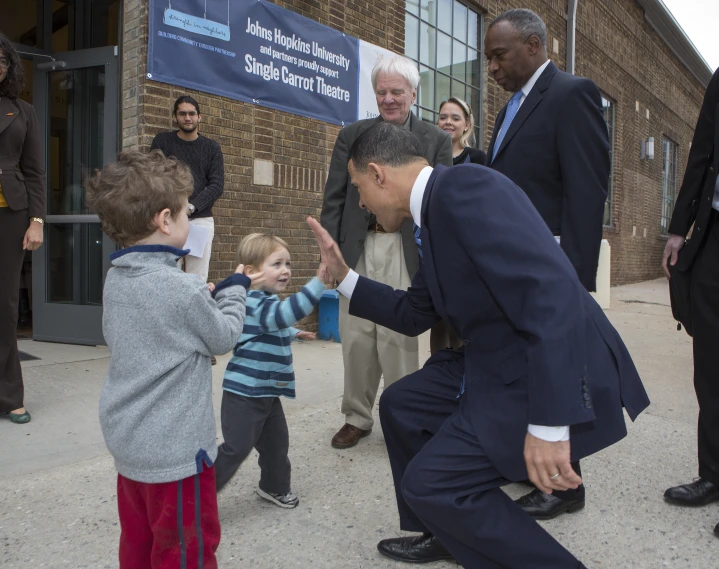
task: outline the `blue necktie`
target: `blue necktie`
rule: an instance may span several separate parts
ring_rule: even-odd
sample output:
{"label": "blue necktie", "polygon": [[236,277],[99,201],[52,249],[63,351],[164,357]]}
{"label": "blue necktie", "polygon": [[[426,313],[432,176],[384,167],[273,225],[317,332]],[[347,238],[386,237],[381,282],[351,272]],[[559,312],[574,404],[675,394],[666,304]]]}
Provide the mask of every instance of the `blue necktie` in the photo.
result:
{"label": "blue necktie", "polygon": [[419,257],[422,258],[421,239],[421,229],[418,225],[414,224],[414,239],[417,245]]}
{"label": "blue necktie", "polygon": [[493,151],[492,162],[494,160],[501,146],[503,140],[507,132],[519,109],[521,98],[524,93],[520,90],[515,92],[508,104],[504,120],[496,139]]}

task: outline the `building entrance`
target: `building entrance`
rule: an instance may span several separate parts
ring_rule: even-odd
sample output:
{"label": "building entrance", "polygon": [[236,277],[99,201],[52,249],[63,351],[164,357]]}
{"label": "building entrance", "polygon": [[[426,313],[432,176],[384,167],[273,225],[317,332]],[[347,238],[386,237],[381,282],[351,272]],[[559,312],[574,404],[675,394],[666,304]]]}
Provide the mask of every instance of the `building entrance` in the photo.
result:
{"label": "building entrance", "polygon": [[8,36],[23,59],[26,81],[22,97],[34,106],[41,132],[46,171],[47,211],[44,246],[29,256],[24,268],[23,290],[19,291],[21,308],[19,337],[31,335],[36,340],[95,345],[104,343],[101,327],[103,281],[109,266],[109,255],[116,247],[102,232],[98,217],[90,213],[85,200],[84,180],[95,170],[115,158],[118,149],[119,97],[118,43],[121,2],[109,0],[75,0],[71,2],[43,0],[37,2],[13,3],[0,25],[0,30]]}

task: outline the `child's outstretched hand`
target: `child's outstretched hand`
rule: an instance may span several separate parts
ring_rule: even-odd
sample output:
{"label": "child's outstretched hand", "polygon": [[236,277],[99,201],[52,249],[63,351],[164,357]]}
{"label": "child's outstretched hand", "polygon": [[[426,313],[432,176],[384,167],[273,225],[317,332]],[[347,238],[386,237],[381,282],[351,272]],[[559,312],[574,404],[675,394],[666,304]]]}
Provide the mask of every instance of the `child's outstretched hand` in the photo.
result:
{"label": "child's outstretched hand", "polygon": [[239,264],[236,269],[235,274],[244,274],[251,279],[251,287],[256,287],[264,282],[264,272],[258,272],[251,274],[245,274],[245,265],[243,264]]}
{"label": "child's outstretched hand", "polygon": [[334,280],[328,270],[326,262],[321,262],[318,268],[317,273],[317,278],[325,284],[325,286],[331,286],[334,284]]}
{"label": "child's outstretched hand", "polygon": [[317,335],[315,332],[301,331],[296,334],[296,338],[300,340],[311,341],[317,340]]}

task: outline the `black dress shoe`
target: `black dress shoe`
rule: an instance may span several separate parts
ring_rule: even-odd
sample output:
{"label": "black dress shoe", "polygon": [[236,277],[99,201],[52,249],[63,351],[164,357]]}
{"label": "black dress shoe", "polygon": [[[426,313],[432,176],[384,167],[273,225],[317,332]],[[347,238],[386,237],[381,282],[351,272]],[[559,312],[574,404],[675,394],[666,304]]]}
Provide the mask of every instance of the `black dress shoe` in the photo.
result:
{"label": "black dress shoe", "polygon": [[718,537],[719,537],[719,524],[716,525],[714,529],[714,535]]}
{"label": "black dress shoe", "polygon": [[664,492],[664,496],[665,500],[670,503],[683,506],[693,506],[691,507],[703,506],[719,500],[719,487],[708,481],[698,478],[691,483],[670,488]]}
{"label": "black dress shoe", "polygon": [[437,539],[436,537],[427,533],[417,536],[412,536],[397,538],[386,539],[379,542],[377,546],[378,551],[385,556],[397,561],[412,563],[423,563],[444,560],[451,560],[454,558]]}
{"label": "black dress shoe", "polygon": [[549,520],[554,518],[563,513],[572,513],[585,508],[585,499],[583,495],[579,498],[571,500],[566,500],[558,498],[550,494],[546,494],[536,488],[535,490],[514,502],[521,507],[523,511],[535,519],[540,520]]}

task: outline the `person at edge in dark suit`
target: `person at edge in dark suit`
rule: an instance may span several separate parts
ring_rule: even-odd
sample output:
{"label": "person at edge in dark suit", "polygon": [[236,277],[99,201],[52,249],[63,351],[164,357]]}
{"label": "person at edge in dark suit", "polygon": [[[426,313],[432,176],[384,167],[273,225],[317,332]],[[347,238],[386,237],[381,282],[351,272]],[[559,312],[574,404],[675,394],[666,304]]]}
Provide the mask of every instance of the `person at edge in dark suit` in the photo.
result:
{"label": "person at edge in dark suit", "polygon": [[[529,10],[510,10],[497,17],[489,26],[485,42],[488,71],[499,86],[514,94],[495,120],[495,130],[488,149],[487,165],[508,177],[525,192],[547,225],[574,267],[583,286],[589,291],[596,291],[596,276],[601,243],[604,211],[609,183],[610,167],[608,133],[603,117],[600,91],[592,81],[562,72],[548,59],[546,49],[546,26],[537,14]],[[537,519],[545,520],[585,507],[585,488],[581,486],[575,490],[548,495],[537,489],[517,500],[521,507]],[[581,477],[580,465],[577,461],[573,466]]]}
{"label": "person at edge in dark suit", "polygon": [[32,419],[24,404],[24,387],[16,334],[20,279],[26,251],[36,251],[43,244],[43,228],[46,212],[45,175],[41,140],[37,118],[33,106],[19,98],[24,86],[24,72],[20,57],[7,37],[0,32],[0,414],[16,424],[25,424]]}
{"label": "person at edge in dark suit", "polygon": [[[668,263],[674,266],[678,261],[683,269],[691,268],[691,308],[693,324],[694,385],[699,406],[698,433],[698,478],[691,483],[670,488],[663,494],[669,503],[686,506],[703,506],[719,500],[719,379],[716,369],[716,349],[719,336],[719,176],[719,68],[714,74],[707,89],[694,134],[683,182],[677,198],[669,228],[669,236],[663,256],[663,267],[667,278],[671,278]],[[693,224],[691,238],[685,243],[685,238]],[[713,531],[719,538],[719,523]],[[681,258],[677,255],[683,250]]]}
{"label": "person at edge in dark suit", "polygon": [[[462,350],[443,350],[433,355],[421,370],[398,381],[382,393],[379,410],[394,480],[401,529],[423,534],[383,540],[377,545],[381,553],[396,560],[422,562],[454,557],[465,569],[579,569],[585,567],[503,492],[500,486],[528,478],[545,493],[576,488],[583,481],[569,463],[611,446],[626,435],[623,406],[632,420],[650,404],[626,346],[595,301],[579,282],[576,272],[523,191],[503,175],[480,165],[430,168],[411,133],[382,122],[361,135],[350,150],[348,169],[363,206],[391,231],[409,219],[413,220],[421,263],[409,289],[402,292],[359,275],[348,267],[332,237],[312,217],[307,220],[315,233],[328,276],[339,282],[338,292],[350,298],[350,314],[416,337],[443,318],[464,338]],[[532,433],[537,424],[551,430],[569,429],[569,440],[546,440]]]}
{"label": "person at edge in dark suit", "polygon": [[[456,97],[451,97],[440,104],[439,109],[438,127],[451,135],[452,145],[453,165],[466,163],[485,164],[487,155],[482,150],[468,146],[474,137],[474,117],[471,109],[465,101]],[[441,349],[449,347],[455,349],[461,347],[461,340],[453,330],[442,321],[432,327],[430,339],[430,349],[432,354]]]}
{"label": "person at edge in dark suit", "polygon": [[[356,190],[350,183],[347,171],[347,157],[349,149],[358,136],[370,126],[383,121],[401,126],[418,136],[425,157],[430,164],[452,164],[450,137],[436,126],[421,121],[410,110],[416,99],[420,76],[415,64],[406,58],[398,56],[380,59],[372,70],[371,79],[380,116],[355,122],[340,131],[334,147],[324,193],[320,222],[340,245],[349,265],[359,273],[397,288],[407,289],[418,266],[418,258],[410,221],[389,233],[369,212],[361,210]],[[385,388],[402,377],[417,370],[419,366],[418,341],[348,315],[348,301],[340,297],[339,323],[344,369],[344,389],[341,410],[346,422],[333,437],[331,443],[334,448],[343,449],[355,446],[361,438],[370,434],[373,426],[372,410],[382,377]]]}

